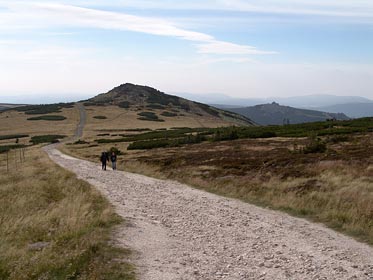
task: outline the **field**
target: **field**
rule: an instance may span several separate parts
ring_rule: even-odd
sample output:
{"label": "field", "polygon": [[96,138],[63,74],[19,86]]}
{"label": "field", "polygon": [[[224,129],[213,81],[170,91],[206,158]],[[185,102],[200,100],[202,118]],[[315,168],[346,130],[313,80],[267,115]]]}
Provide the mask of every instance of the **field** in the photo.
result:
{"label": "field", "polygon": [[[79,120],[79,111],[72,104],[59,106],[28,106],[0,113],[0,222],[0,279],[135,279],[134,268],[126,262],[131,252],[111,246],[111,237],[114,227],[123,223],[103,197],[87,183],[77,180],[75,176],[52,163],[37,144],[54,142],[72,136]],[[28,120],[35,117],[41,120]],[[62,116],[57,118],[53,115]]]}
{"label": "field", "polygon": [[115,248],[110,245],[110,238],[113,227],[122,222],[105,199],[87,183],[77,179],[74,174],[66,171],[52,163],[45,154],[36,147],[26,149],[24,160],[15,164],[15,154],[11,154],[11,167],[10,172],[5,172],[4,166],[0,166],[1,170],[0,175],[0,279],[134,279],[133,267],[126,262],[129,252]]}
{"label": "field", "polygon": [[[231,125],[230,123],[213,117],[214,116],[205,116],[203,117],[183,111],[184,112],[170,112],[165,114],[164,112],[169,112],[165,109],[157,109],[156,106],[151,108],[146,107],[130,108],[121,108],[117,106],[86,106],[87,118],[87,124],[84,131],[84,137],[89,140],[96,139],[97,134],[108,133],[116,134],[124,133],[130,129],[165,129],[173,127],[189,127],[193,128],[198,127],[215,127]],[[138,115],[145,112],[155,113],[162,121],[140,120],[144,116]],[[102,116],[99,118],[94,118],[98,116]]]}
{"label": "field", "polygon": [[[136,137],[126,138],[136,142],[143,141],[155,144],[154,149],[146,150],[127,150],[131,142],[95,143],[65,146],[65,151],[79,157],[97,161],[100,151],[114,147],[123,153],[119,158],[119,167],[126,170],[156,177],[174,179],[219,194],[237,198],[266,207],[277,209],[314,220],[373,244],[373,179],[373,136],[371,132],[373,125],[372,119],[362,119],[351,121],[315,123],[311,124],[271,127],[202,129],[199,133],[205,134],[206,138],[204,142],[196,144],[181,145],[177,147],[155,148],[159,140],[174,141],[172,130],[164,131],[164,139],[157,137],[163,132],[138,132]],[[103,136],[108,140],[112,137]]]}
{"label": "field", "polygon": [[[73,133],[79,120],[79,113],[75,107],[62,108],[56,112],[56,108],[50,109],[50,111],[43,110],[21,111],[28,107],[20,107],[19,111],[13,110],[0,112],[0,146],[5,145],[18,144],[29,145],[30,144],[31,137],[43,135],[58,135],[62,134],[70,137]],[[34,117],[39,118],[43,118],[40,120],[27,120]],[[25,137],[6,137],[9,136],[22,135]],[[55,115],[59,116],[58,120],[53,116]],[[42,120],[44,118],[50,118],[50,120]]]}
{"label": "field", "polygon": [[[84,158],[98,163],[101,152],[115,148],[119,153],[118,168],[155,177],[174,179],[208,191],[283,211],[319,222],[373,244],[373,133],[373,119],[369,118],[349,121],[312,123],[308,124],[264,127],[234,127],[228,122],[211,117],[172,111],[154,105],[142,108],[127,107],[123,103],[123,108],[116,106],[86,106],[87,118],[83,136],[80,140],[60,147],[63,151],[77,157]],[[16,148],[8,153],[11,172],[6,174],[5,153],[0,153],[1,164],[2,220],[7,222],[0,232],[1,249],[0,278],[35,279],[51,273],[58,275],[76,275],[80,279],[87,279],[93,275],[98,279],[105,279],[106,275],[122,275],[117,279],[133,279],[132,268],[126,263],[114,261],[125,258],[128,252],[120,252],[108,244],[112,227],[120,222],[106,201],[86,184],[51,163],[36,146],[27,148],[26,161],[22,162],[20,148],[35,144],[52,142],[71,137],[80,118],[77,108],[56,107],[31,108],[27,111],[6,111],[0,114],[0,151]],[[67,118],[61,121],[49,120],[26,120],[31,117],[44,117],[49,115],[59,115]],[[41,250],[33,251],[33,244],[46,245]],[[155,116],[165,121],[153,121]]]}

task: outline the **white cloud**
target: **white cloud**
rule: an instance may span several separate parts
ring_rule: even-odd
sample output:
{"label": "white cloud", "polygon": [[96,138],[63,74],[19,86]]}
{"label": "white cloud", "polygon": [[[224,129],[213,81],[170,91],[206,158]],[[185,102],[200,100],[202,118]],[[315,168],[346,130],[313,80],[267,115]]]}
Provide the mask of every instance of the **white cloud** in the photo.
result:
{"label": "white cloud", "polygon": [[60,4],[16,2],[7,6],[11,11],[11,16],[7,13],[3,19],[3,25],[8,26],[14,24],[22,27],[31,21],[31,26],[48,27],[52,25],[61,26],[87,27],[130,31],[162,36],[174,37],[190,41],[196,42],[200,53],[218,54],[245,55],[251,54],[255,55],[264,54],[271,54],[275,53],[259,50],[251,46],[237,44],[221,41],[208,34],[193,31],[177,27],[173,22],[158,18],[136,16],[122,13],[105,11]]}
{"label": "white cloud", "polygon": [[246,46],[234,44],[227,42],[215,41],[211,41],[206,43],[197,45],[199,53],[203,53],[208,54],[210,53],[215,54],[227,54],[248,55],[269,54],[276,54],[276,52],[268,51],[263,51],[259,50],[254,47],[250,46]]}
{"label": "white cloud", "polygon": [[284,0],[280,1],[276,0],[209,0],[199,1],[195,0],[183,1],[157,0],[119,0],[115,1],[93,0],[86,1],[82,0],[65,0],[64,3],[74,4],[72,5],[94,6],[129,7],[143,9],[186,10],[184,9],[195,10],[203,10],[238,11],[242,11],[262,13],[287,14],[304,15],[314,15],[332,17],[354,17],[373,18],[373,2],[369,0]]}
{"label": "white cloud", "polygon": [[309,15],[333,17],[361,17],[373,19],[373,5],[371,1],[350,1],[342,0],[338,1],[332,0],[319,1],[291,0],[276,1],[272,0],[251,1],[241,0],[219,0],[222,6],[229,10],[247,11],[261,13],[287,14],[304,15]]}

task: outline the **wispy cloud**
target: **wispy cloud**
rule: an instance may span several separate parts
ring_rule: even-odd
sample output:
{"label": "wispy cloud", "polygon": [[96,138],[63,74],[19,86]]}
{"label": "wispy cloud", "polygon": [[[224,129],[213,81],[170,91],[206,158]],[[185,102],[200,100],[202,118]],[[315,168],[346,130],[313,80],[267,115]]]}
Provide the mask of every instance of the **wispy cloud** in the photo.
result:
{"label": "wispy cloud", "polygon": [[280,1],[276,0],[207,0],[201,1],[197,0],[181,1],[159,0],[130,0],[110,1],[91,0],[87,1],[81,0],[66,0],[63,2],[75,5],[92,6],[110,6],[114,7],[118,6],[145,9],[183,10],[187,9],[192,10],[207,10],[211,11],[215,10],[224,11],[241,11],[270,14],[283,14],[306,15],[310,15],[330,17],[353,17],[358,18],[360,17],[373,19],[373,2],[369,0],[284,0]]}
{"label": "wispy cloud", "polygon": [[63,26],[86,27],[106,29],[123,30],[143,33],[161,36],[175,37],[180,39],[194,42],[199,52],[207,54],[242,55],[254,55],[273,54],[276,52],[260,50],[252,46],[236,44],[219,40],[208,34],[185,29],[179,27],[173,22],[158,18],[137,16],[123,13],[106,11],[60,4],[16,2],[7,6],[13,14],[12,21],[19,25],[18,19],[23,21],[28,20],[40,27],[47,22],[47,26],[54,25]]}
{"label": "wispy cloud", "polygon": [[261,13],[286,14],[305,15],[309,15],[333,17],[361,17],[373,19],[373,5],[372,1],[361,0],[354,1],[338,0],[340,1],[330,0],[321,1],[317,0],[284,0],[280,2],[272,0],[262,0],[260,1],[256,0],[252,1],[240,0],[220,0],[221,6],[231,10],[247,11]]}

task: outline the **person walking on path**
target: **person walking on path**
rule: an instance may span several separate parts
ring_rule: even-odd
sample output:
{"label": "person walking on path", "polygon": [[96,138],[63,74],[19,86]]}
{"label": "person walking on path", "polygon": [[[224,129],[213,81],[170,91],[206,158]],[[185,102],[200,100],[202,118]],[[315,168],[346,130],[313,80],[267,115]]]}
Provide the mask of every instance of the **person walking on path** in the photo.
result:
{"label": "person walking on path", "polygon": [[107,161],[109,161],[108,155],[107,152],[102,152],[100,159],[102,164],[102,170],[106,170],[106,165]]}
{"label": "person walking on path", "polygon": [[116,170],[116,166],[117,156],[115,153],[116,152],[112,152],[110,159],[111,159],[112,165],[112,169],[115,170]]}

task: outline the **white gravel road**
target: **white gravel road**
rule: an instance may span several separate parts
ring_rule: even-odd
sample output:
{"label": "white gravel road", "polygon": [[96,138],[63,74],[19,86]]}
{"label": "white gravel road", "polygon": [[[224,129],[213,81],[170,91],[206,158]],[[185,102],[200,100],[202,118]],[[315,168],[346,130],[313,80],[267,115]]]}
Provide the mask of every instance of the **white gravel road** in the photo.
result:
{"label": "white gravel road", "polygon": [[78,177],[89,182],[102,192],[116,208],[117,213],[130,222],[130,226],[119,229],[115,236],[115,241],[120,245],[130,248],[135,252],[132,260],[137,267],[140,280],[201,279],[356,279],[373,279],[373,248],[319,225],[281,213],[201,191],[172,181],[164,181],[119,171],[101,171],[100,165],[69,157],[50,146],[45,149],[51,158],[61,166],[76,173]]}

